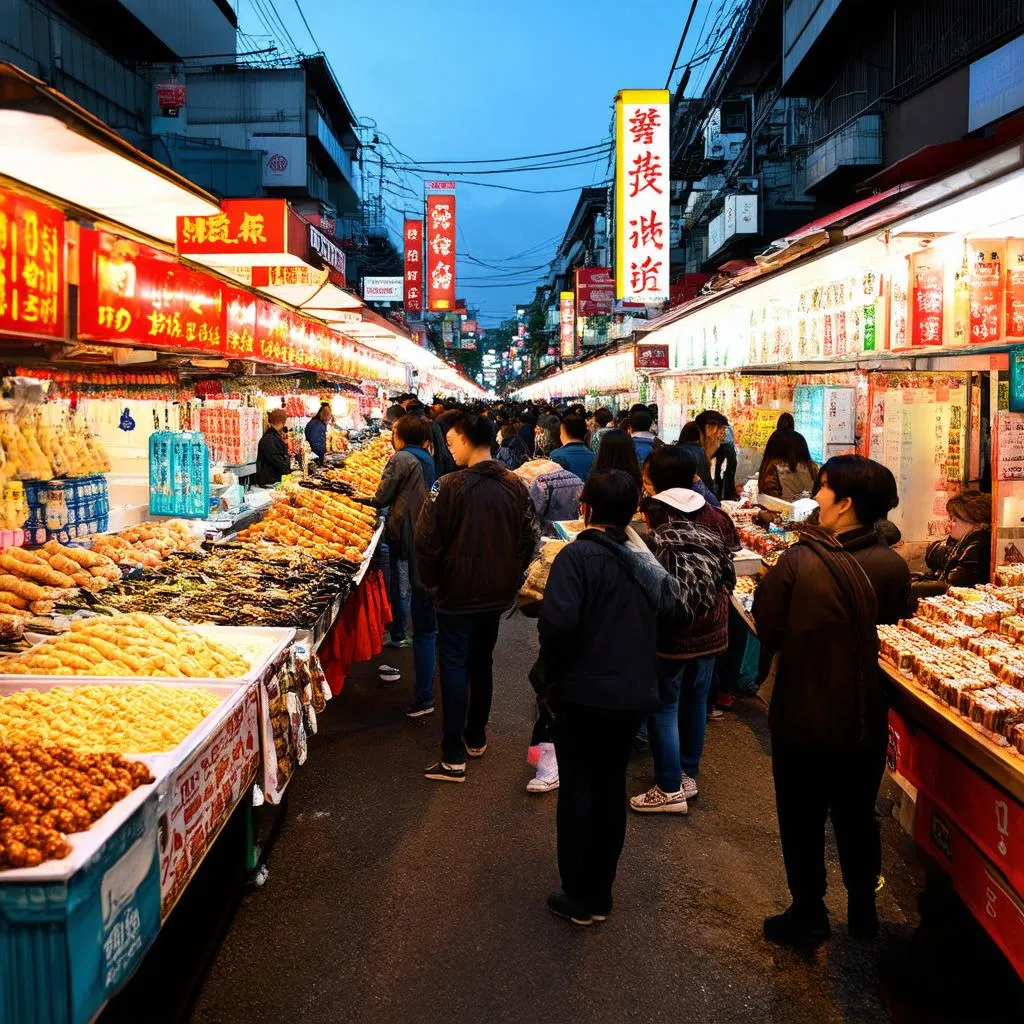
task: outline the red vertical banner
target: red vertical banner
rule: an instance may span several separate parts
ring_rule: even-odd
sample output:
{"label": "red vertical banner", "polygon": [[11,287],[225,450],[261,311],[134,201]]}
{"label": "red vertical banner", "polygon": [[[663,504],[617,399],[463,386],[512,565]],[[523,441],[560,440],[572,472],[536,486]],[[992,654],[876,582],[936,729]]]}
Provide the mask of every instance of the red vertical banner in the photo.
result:
{"label": "red vertical banner", "polygon": [[1001,336],[1000,326],[1003,284],[1003,265],[1006,248],[1004,239],[968,241],[968,276],[970,311],[970,342],[978,344],[990,344],[998,341]]}
{"label": "red vertical banner", "polygon": [[928,249],[914,254],[911,260],[911,283],[912,293],[909,305],[911,316],[911,347],[936,346],[943,343],[943,321],[945,301],[944,288],[944,266],[941,254],[934,250]]}
{"label": "red vertical banner", "polygon": [[404,223],[404,304],[407,312],[420,312],[423,307],[423,220],[406,219]]}
{"label": "red vertical banner", "polygon": [[1008,340],[1024,340],[1024,239],[1008,239],[1006,248],[1005,325],[1004,337]]}
{"label": "red vertical banner", "polygon": [[426,248],[427,264],[427,308],[432,311],[449,311],[454,309],[456,300],[455,287],[456,246],[455,241],[455,194],[432,194],[427,196]]}
{"label": "red vertical banner", "polygon": [[572,359],[576,356],[574,304],[575,296],[572,291],[562,291],[560,295],[559,321],[560,327],[560,351],[562,359]]}

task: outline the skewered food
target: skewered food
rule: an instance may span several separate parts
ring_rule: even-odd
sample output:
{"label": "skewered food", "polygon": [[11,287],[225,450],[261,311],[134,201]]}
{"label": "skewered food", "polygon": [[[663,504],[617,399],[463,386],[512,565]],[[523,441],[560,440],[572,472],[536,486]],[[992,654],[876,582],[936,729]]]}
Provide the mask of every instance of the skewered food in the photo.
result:
{"label": "skewered food", "polygon": [[100,684],[89,686],[57,686],[45,691],[26,690],[0,698],[0,733],[8,743],[64,744],[83,754],[113,750],[137,753],[163,753],[171,750],[184,740],[221,702],[218,696],[200,687],[170,686],[155,684]]}

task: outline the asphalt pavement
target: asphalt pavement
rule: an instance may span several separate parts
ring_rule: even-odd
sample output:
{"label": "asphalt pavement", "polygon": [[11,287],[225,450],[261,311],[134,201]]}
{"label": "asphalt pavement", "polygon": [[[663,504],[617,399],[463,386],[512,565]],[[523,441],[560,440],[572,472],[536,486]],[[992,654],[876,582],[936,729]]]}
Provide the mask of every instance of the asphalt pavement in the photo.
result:
{"label": "asphalt pavement", "polygon": [[[411,695],[412,651],[392,651],[359,669],[329,707],[291,788],[288,818],[270,857],[266,886],[246,897],[206,979],[191,1019],[202,1024],[278,1022],[369,1024],[488,1022],[599,1024],[627,1021],[778,1022],[786,1024],[931,1020],[894,1003],[878,977],[879,948],[912,932],[920,874],[911,848],[893,820],[883,822],[886,885],[879,899],[884,934],[876,945],[853,941],[845,931],[845,898],[833,847],[830,851],[830,906],[835,934],[831,943],[809,957],[776,948],[762,940],[761,921],[788,904],[775,819],[764,707],[751,699],[710,725],[699,795],[688,816],[631,817],[610,922],[590,929],[577,929],[549,915],[544,899],[558,884],[555,860],[555,795],[528,796],[524,786],[533,773],[524,760],[535,708],[526,675],[536,651],[535,623],[518,617],[504,622],[496,655],[495,698],[486,757],[471,764],[464,786],[424,781],[420,771],[439,754],[440,715],[410,725],[400,713]],[[640,792],[652,783],[650,755],[638,755],[630,766],[630,791]],[[402,683],[381,688],[376,669],[383,660],[403,669]]]}

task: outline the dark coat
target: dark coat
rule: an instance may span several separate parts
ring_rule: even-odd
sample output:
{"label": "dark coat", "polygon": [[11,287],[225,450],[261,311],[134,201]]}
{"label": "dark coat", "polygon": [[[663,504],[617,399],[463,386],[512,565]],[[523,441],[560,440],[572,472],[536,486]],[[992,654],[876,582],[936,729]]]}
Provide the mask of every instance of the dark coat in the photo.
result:
{"label": "dark coat", "polygon": [[420,512],[415,529],[415,552],[420,581],[430,592],[438,612],[463,613],[503,610],[511,607],[539,542],[540,530],[524,483],[495,460],[486,460],[469,469],[458,470],[438,479]]}
{"label": "dark coat", "polygon": [[268,426],[258,445],[256,481],[261,486],[271,486],[280,482],[282,477],[291,471],[291,461],[286,442],[278,430]]}
{"label": "dark coat", "polygon": [[560,702],[613,710],[645,712],[657,705],[656,640],[659,615],[672,614],[675,600],[663,586],[665,575],[654,562],[643,565],[644,557],[625,548],[625,536],[586,530],[556,556],[546,584],[538,624],[541,660],[552,689],[548,695],[556,710]]}
{"label": "dark coat", "polygon": [[928,548],[925,559],[927,566],[935,575],[937,579],[951,586],[970,587],[990,582],[991,544],[991,530],[984,529],[972,532],[960,541],[954,541],[950,538],[935,542]]}
{"label": "dark coat", "polygon": [[[787,742],[836,748],[852,748],[863,742],[858,683],[859,646],[857,630],[852,627],[847,606],[827,566],[809,545],[798,543],[787,550],[758,586],[752,611],[764,655],[781,652],[769,714],[772,734]],[[883,542],[872,527],[839,536],[842,546],[858,562],[873,587],[877,601],[876,624],[892,624],[908,613],[910,574],[906,562]],[[870,743],[882,743],[887,732],[887,709],[880,672],[874,671],[865,699],[866,731]]]}
{"label": "dark coat", "polygon": [[304,432],[311,449],[321,462],[325,461],[326,451],[327,425],[316,415],[307,422]]}
{"label": "dark coat", "polygon": [[385,526],[385,537],[394,556],[403,560],[412,558],[414,544],[414,526],[434,479],[433,462],[423,448],[419,449],[430,468],[429,480],[423,460],[409,448],[403,448],[392,455],[385,467],[373,501],[378,508],[390,507]]}
{"label": "dark coat", "polygon": [[431,421],[430,426],[431,443],[433,448],[433,455],[435,466],[435,476],[439,478],[453,471],[457,468],[447,444],[445,435],[439,423]]}

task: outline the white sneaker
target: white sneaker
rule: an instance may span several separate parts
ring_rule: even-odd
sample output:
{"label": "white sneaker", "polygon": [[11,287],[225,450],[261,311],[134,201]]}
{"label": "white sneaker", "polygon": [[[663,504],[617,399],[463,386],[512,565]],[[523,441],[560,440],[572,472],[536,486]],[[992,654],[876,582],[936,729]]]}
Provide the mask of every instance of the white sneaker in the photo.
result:
{"label": "white sneaker", "polygon": [[698,795],[698,786],[695,779],[683,773],[682,775],[681,790],[687,801],[695,799]]}
{"label": "white sneaker", "polygon": [[656,785],[645,793],[631,798],[630,803],[631,809],[638,813],[668,813],[685,815],[688,811],[687,800],[682,790],[672,793],[666,793]]}
{"label": "white sneaker", "polygon": [[539,747],[540,755],[537,764],[536,776],[527,785],[527,792],[534,794],[546,793],[559,788],[559,778],[556,752],[553,743],[541,743]]}

